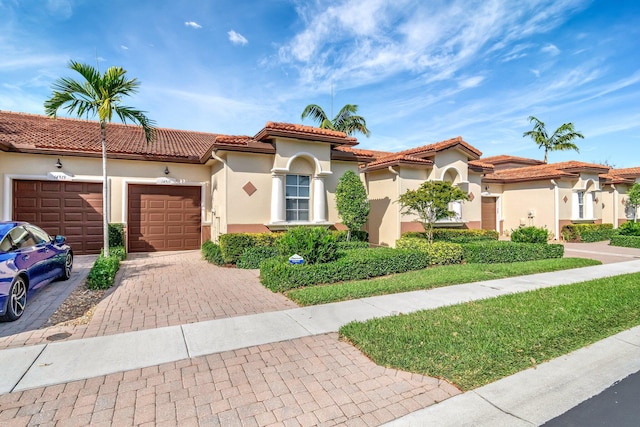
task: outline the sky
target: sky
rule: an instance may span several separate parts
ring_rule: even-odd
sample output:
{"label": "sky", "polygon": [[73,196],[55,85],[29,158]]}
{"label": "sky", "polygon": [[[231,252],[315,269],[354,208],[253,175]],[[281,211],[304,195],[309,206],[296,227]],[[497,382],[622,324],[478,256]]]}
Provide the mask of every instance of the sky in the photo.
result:
{"label": "sky", "polygon": [[534,116],[544,122],[549,133],[568,121],[586,138],[575,141],[581,151],[550,152],[549,162],[573,160],[611,165],[618,168],[640,166],[640,0],[341,0],[233,0],[0,0],[0,110],[44,114],[44,101],[51,96],[53,82],[60,77],[81,77],[67,68],[69,60],[90,64],[104,72],[109,66],[119,66],[141,82],[139,92],[123,103],[142,110],[161,127],[236,135],[254,135],[270,121],[315,125],[310,119],[300,119],[305,105],[318,103],[330,116],[346,104],[357,104],[372,136],[357,136],[362,149],[397,151],[460,136],[488,156],[503,154],[542,159],[545,153],[523,133],[532,128],[527,117]]}

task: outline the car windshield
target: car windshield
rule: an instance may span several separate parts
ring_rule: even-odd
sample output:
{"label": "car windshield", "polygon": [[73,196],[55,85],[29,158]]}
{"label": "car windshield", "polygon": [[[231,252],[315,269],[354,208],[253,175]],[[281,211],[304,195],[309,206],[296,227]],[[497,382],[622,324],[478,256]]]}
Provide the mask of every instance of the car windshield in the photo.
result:
{"label": "car windshield", "polygon": [[37,244],[48,243],[51,241],[51,238],[48,233],[47,233],[43,230],[35,226],[31,225],[25,225],[25,228],[31,233],[35,240]]}

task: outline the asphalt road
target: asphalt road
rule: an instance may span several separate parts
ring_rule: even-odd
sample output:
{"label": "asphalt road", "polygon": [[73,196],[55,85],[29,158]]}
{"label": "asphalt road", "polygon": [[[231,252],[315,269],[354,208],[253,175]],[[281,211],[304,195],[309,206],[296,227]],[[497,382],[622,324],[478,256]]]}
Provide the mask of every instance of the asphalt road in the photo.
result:
{"label": "asphalt road", "polygon": [[635,427],[640,427],[640,371],[616,383],[601,393],[582,403],[556,418],[543,425],[547,427],[594,427],[598,426]]}

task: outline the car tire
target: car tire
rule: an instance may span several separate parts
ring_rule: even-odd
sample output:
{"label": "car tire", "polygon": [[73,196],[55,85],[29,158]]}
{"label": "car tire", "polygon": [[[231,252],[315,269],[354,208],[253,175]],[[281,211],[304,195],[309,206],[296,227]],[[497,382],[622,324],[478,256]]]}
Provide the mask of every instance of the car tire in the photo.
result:
{"label": "car tire", "polygon": [[68,252],[65,258],[65,262],[63,268],[63,273],[61,277],[61,280],[67,280],[70,278],[72,270],[73,264],[73,254],[70,252]]}
{"label": "car tire", "polygon": [[0,320],[5,321],[15,321],[21,317],[26,307],[27,299],[27,285],[25,279],[19,275],[14,280],[11,286],[8,298],[6,312],[3,316],[0,316]]}

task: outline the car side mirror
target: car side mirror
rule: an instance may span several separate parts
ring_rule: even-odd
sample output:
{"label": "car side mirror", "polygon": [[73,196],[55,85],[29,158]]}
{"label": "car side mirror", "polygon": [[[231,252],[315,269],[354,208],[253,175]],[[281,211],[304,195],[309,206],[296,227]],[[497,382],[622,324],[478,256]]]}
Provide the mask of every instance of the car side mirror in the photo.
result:
{"label": "car side mirror", "polygon": [[54,239],[55,244],[57,245],[61,245],[65,243],[66,242],[66,238],[65,237],[60,235],[56,235]]}

